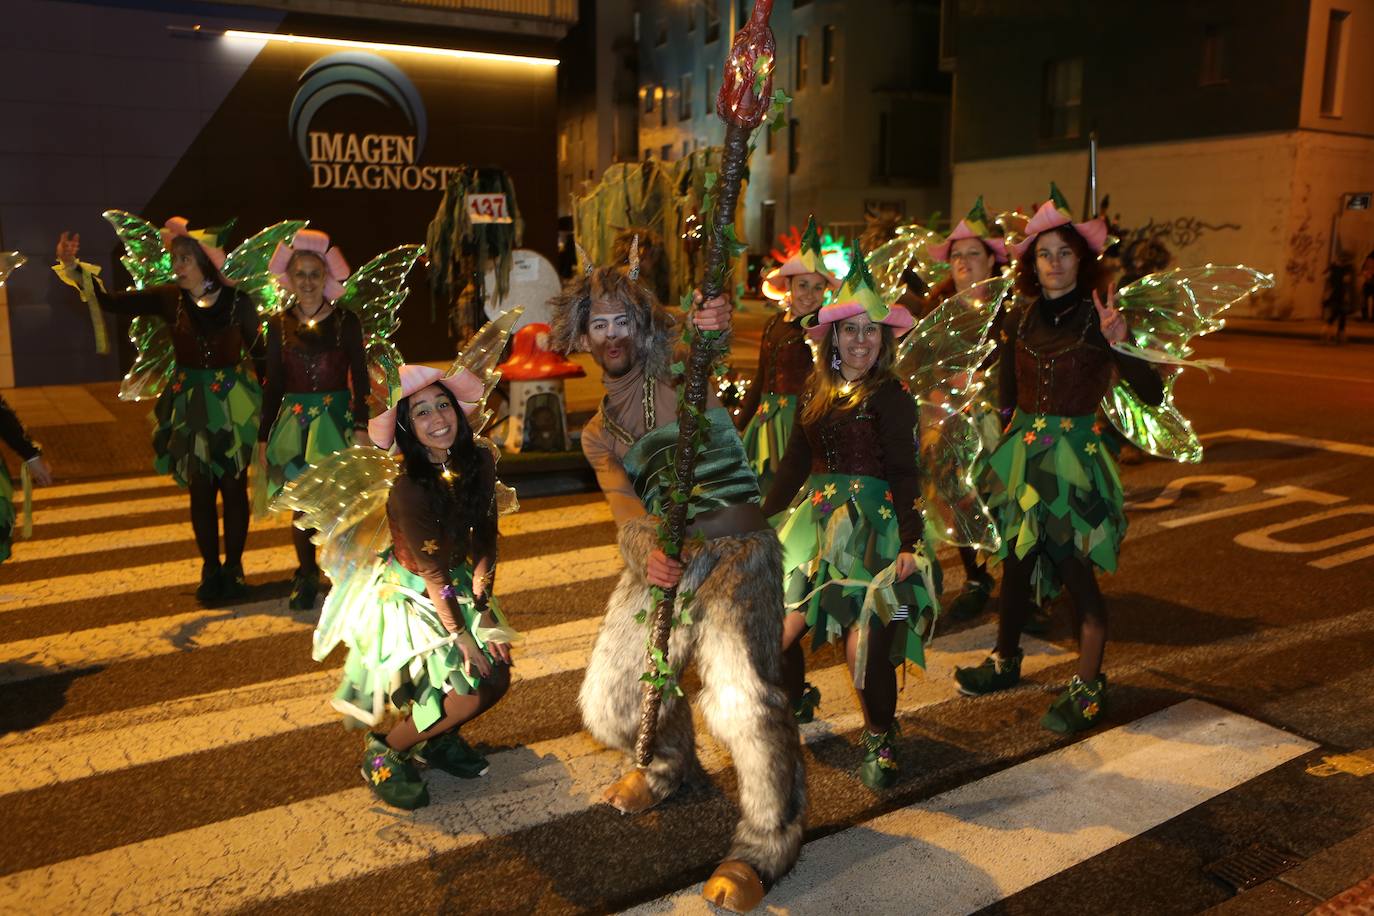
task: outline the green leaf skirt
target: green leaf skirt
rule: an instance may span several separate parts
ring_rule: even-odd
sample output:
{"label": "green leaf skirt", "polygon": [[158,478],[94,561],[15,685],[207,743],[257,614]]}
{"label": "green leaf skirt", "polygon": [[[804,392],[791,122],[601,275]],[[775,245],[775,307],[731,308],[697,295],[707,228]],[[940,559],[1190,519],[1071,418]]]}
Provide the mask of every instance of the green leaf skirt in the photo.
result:
{"label": "green leaf skirt", "polygon": [[1038,602],[1051,599],[1063,589],[1055,565],[1068,559],[1087,560],[1102,571],[1115,572],[1121,543],[1127,530],[1122,486],[1103,434],[1105,426],[1090,415],[1071,417],[1027,414],[1017,411],[995,451],[987,459],[981,480],[1004,543],[991,559],[994,564],[1014,552],[1018,559],[1036,555],[1032,582]]}
{"label": "green leaf skirt", "polygon": [[755,415],[750,418],[742,434],[742,439],[750,465],[758,478],[761,494],[766,497],[784,453],[796,421],[797,405],[800,396],[769,393],[762,397]]}
{"label": "green leaf skirt", "polygon": [[[902,546],[898,523],[888,483],[876,477],[812,473],[792,507],[771,519],[783,547],[784,601],[789,610],[805,612],[814,648],[842,638],[852,626],[864,624],[887,626],[905,607],[908,625],[903,638],[894,639],[890,659],[895,666],[906,659],[924,667],[924,645],[932,635],[941,584],[940,568],[923,542],[916,549],[926,568],[900,582],[886,583],[881,575],[895,560]],[[867,642],[870,627],[865,625],[860,634],[861,645]]]}
{"label": "green leaf skirt", "polygon": [[[335,586],[322,610],[319,633],[328,629],[349,647],[342,681],[331,702],[335,709],[366,724],[377,725],[387,709],[410,710],[417,728],[424,730],[442,717],[445,692],[470,693],[478,687],[482,678],[464,670],[463,654],[454,644],[426,592],[424,580],[388,556],[369,574]],[[478,613],[472,601],[472,568],[467,563],[450,571],[464,625],[490,660],[494,661],[477,626]],[[488,604],[501,627],[509,627],[494,595]],[[322,661],[334,643],[322,646],[317,638],[315,658]]]}
{"label": "green leaf skirt", "polygon": [[310,466],[318,464],[330,455],[348,447],[352,440],[353,421],[350,392],[344,390],[304,393],[289,392],[284,395],[280,411],[268,435],[266,454],[267,464],[265,478],[267,499],[275,497],[288,481],[292,480]]}
{"label": "green leaf skirt", "polygon": [[15,525],[17,520],[14,504],[14,487],[4,463],[0,461],[0,563],[8,559],[11,555],[11,549]]}
{"label": "green leaf skirt", "polygon": [[245,363],[233,368],[211,369],[175,368],[153,411],[153,430],[154,466],[159,473],[170,474],[179,485],[185,487],[192,476],[237,476],[249,466],[256,441],[262,395],[260,386],[250,365]]}

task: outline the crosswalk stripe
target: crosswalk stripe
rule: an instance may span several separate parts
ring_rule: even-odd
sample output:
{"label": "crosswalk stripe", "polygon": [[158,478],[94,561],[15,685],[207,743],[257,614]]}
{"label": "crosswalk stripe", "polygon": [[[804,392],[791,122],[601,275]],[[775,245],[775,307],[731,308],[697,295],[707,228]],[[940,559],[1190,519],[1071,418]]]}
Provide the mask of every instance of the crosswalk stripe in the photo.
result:
{"label": "crosswalk stripe", "polygon": [[[207,609],[0,644],[0,686],[71,670],[139,660],[195,649],[201,649],[262,637],[313,629],[315,615],[294,616],[281,598],[248,604],[235,608]],[[620,554],[614,544],[502,562],[497,594],[502,599],[548,587],[574,584],[617,574],[621,568]]]}
{"label": "crosswalk stripe", "polygon": [[[191,542],[189,521],[174,524],[145,526],[126,531],[81,535],[35,541],[18,549],[9,563],[10,567],[22,567],[22,563],[40,561],[60,557],[99,553],[107,550],[154,546],[163,544]],[[501,519],[501,537],[549,531],[608,522],[612,519],[608,504],[598,497],[594,502],[581,503],[559,508],[520,512]],[[254,532],[289,527],[291,518],[282,512],[263,519],[254,519],[250,528],[249,539],[251,544]]]}
{"label": "crosswalk stripe", "polygon": [[[21,753],[27,764],[0,785],[0,796],[151,763],[338,721],[341,716],[327,704],[342,669],[333,669],[162,704],[46,726],[0,738],[0,752]],[[584,668],[601,617],[590,617],[531,631],[516,651],[514,681],[528,682]],[[962,632],[930,648],[927,675],[902,692],[899,710],[913,709],[954,698],[953,667],[978,663],[995,637],[995,625],[988,624]],[[862,721],[853,701],[846,666],[838,664],[807,673],[810,680],[823,691],[824,710],[829,714],[802,728],[809,741],[858,728]],[[1061,660],[1068,653],[1052,644],[1027,639],[1023,672],[1030,675]]]}
{"label": "crosswalk stripe", "polygon": [[[61,602],[92,600],[144,590],[151,586],[159,588],[188,587],[199,583],[201,562],[197,557],[104,571],[99,576],[77,573],[23,584],[23,594],[0,594],[0,615]],[[567,551],[500,563],[498,575],[499,595],[612,575],[620,570],[620,554],[614,544]],[[290,545],[246,551],[242,561],[248,574],[287,574],[298,566],[294,549]],[[531,579],[544,583],[539,586],[529,585]]]}
{"label": "crosswalk stripe", "polygon": [[46,487],[36,487],[34,491],[35,504],[60,499],[96,495],[111,495],[157,488],[175,487],[175,483],[169,475],[151,475],[145,476],[101,481],[67,484],[58,484]]}
{"label": "crosswalk stripe", "polygon": [[[981,909],[1109,849],[1317,747],[1313,742],[1198,700],[1188,700],[1123,726],[1117,727],[923,801],[808,844],[794,873],[777,885],[766,900],[773,911],[807,913],[851,911],[858,894],[866,911],[920,913],[926,916],[958,916]],[[698,886],[628,911],[634,914],[704,914],[712,912]]]}
{"label": "crosswalk stripe", "polygon": [[[598,794],[626,765],[622,755],[601,748],[580,732],[492,755],[491,776],[467,785],[430,770],[431,805],[411,816],[381,807],[364,787],[281,806],[37,868],[0,878],[0,894],[42,901],[55,911],[162,912],[193,898],[199,911],[220,912],[412,863],[587,810]],[[930,677],[907,687],[898,710],[908,712],[951,699],[954,691],[947,677]],[[809,741],[847,728],[843,722],[857,718],[852,696],[826,706],[847,708],[843,715],[813,723],[805,732]],[[706,772],[717,773],[729,766],[728,753],[704,733],[699,737],[698,754]],[[991,630],[964,631],[949,639],[966,655],[984,653]],[[327,842],[329,855],[301,857],[301,849],[318,849]],[[144,876],[139,882],[127,881],[129,874]],[[282,870],[282,861],[301,863]]]}
{"label": "crosswalk stripe", "polygon": [[110,501],[87,505],[52,508],[36,506],[34,512],[35,532],[39,526],[99,520],[108,518],[174,511],[189,511],[189,499],[184,493],[168,496]]}

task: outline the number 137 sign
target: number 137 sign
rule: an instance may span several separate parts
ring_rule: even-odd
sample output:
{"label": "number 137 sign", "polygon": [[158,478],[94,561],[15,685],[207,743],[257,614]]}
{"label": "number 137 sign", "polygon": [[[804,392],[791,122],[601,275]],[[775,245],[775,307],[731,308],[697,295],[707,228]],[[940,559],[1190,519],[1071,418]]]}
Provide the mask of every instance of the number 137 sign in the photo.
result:
{"label": "number 137 sign", "polygon": [[466,195],[466,205],[470,223],[513,223],[513,218],[508,209],[506,195],[502,193],[480,193]]}

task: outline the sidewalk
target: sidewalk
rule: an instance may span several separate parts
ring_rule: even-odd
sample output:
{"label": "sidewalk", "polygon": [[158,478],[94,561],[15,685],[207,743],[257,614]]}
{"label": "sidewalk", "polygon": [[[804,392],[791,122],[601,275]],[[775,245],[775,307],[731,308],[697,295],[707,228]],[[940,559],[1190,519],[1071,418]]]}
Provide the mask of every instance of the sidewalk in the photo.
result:
{"label": "sidewalk", "polygon": [[1374,916],[1374,828],[1369,828],[1332,846],[1300,864],[1257,886],[1242,892],[1225,903],[1206,911],[1207,916],[1281,916],[1307,914],[1314,916]]}

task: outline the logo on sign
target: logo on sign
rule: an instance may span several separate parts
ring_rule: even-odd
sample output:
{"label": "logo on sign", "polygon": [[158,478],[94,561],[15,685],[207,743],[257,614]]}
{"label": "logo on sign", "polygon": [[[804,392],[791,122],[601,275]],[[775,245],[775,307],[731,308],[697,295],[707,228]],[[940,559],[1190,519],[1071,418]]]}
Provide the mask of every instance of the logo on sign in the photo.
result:
{"label": "logo on sign", "polygon": [[[352,190],[436,190],[444,187],[455,167],[420,164],[427,137],[427,113],[418,89],[399,67],[378,55],[361,52],[341,52],[319,59],[302,73],[288,116],[288,131],[312,173],[312,188]],[[364,98],[400,112],[414,133],[394,134],[312,130],[312,122],[319,111],[332,101],[348,97]]]}

